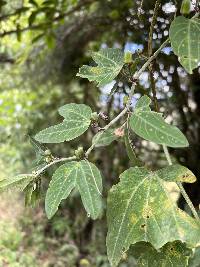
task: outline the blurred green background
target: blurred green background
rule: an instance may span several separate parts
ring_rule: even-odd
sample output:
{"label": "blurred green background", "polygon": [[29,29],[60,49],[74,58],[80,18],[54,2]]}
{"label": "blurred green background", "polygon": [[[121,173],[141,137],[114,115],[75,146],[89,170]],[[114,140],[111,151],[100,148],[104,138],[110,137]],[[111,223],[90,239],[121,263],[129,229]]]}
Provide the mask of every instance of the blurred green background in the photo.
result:
{"label": "blurred green background", "polygon": [[[114,94],[110,94],[111,85],[100,89],[86,80],[75,77],[79,67],[85,64],[93,64],[89,53],[105,47],[116,47],[132,52],[136,60],[135,69],[139,68],[147,57],[148,37],[155,1],[149,0],[142,1],[124,0],[11,0],[0,0],[0,179],[22,173],[30,172],[35,155],[28,138],[47,126],[59,123],[57,108],[67,103],[85,103],[95,111],[107,114],[110,120],[123,109],[123,97],[129,93],[130,85],[122,76],[116,79]],[[106,228],[105,211],[100,220],[94,221],[87,217],[76,191],[67,200],[63,201],[60,210],[49,222],[44,213],[44,198],[46,189],[54,168],[42,176],[42,189],[40,201],[33,207],[24,207],[23,195],[16,192],[5,192],[0,194],[0,266],[23,267],[76,267],[108,267],[105,244]],[[200,165],[200,77],[198,68],[192,75],[188,75],[180,65],[168,45],[154,62],[153,69],[160,109],[167,121],[179,126],[189,141],[190,147],[182,149],[169,149],[174,161],[189,167],[197,177],[198,181],[195,185],[187,185],[186,189],[196,207],[200,201],[200,189],[199,185]],[[90,160],[98,166],[104,176],[104,196],[106,197],[108,189],[118,181],[119,174],[130,165],[122,140],[111,143],[109,147],[96,149],[90,156]],[[154,51],[168,36],[168,30],[175,13],[179,14],[181,1],[162,0],[153,35],[153,47]],[[166,165],[162,149],[158,146],[132,135],[133,144],[140,158],[152,169]],[[81,144],[86,150],[90,145],[92,136],[96,133],[96,129],[91,127],[87,133],[71,142],[63,144],[49,145],[53,155],[66,157],[72,155],[74,150]],[[152,96],[148,70],[141,77],[134,96],[134,103],[143,93]],[[123,259],[120,267],[134,266],[134,258]],[[180,197],[178,201],[181,208],[188,210]],[[200,266],[195,260],[192,266]],[[177,189],[172,186],[172,191]]]}

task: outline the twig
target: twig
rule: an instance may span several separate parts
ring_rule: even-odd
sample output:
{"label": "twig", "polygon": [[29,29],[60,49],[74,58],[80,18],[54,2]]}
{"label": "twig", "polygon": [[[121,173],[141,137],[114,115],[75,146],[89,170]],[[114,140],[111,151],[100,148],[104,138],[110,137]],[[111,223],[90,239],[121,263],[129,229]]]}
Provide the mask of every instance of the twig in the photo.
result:
{"label": "twig", "polygon": [[154,25],[155,27],[158,12],[161,0],[157,0],[155,4],[153,16],[150,28],[148,42],[148,56],[150,57],[152,54],[152,43],[153,35]]}
{"label": "twig", "polygon": [[[148,44],[148,56],[150,57],[152,55],[153,51],[153,34],[154,26],[155,26],[158,13],[158,12],[160,5],[161,0],[157,0],[155,4],[153,17],[152,20],[149,33]],[[155,109],[158,113],[159,110],[158,101],[157,102],[156,91],[156,87],[153,75],[154,71],[153,64],[153,60],[152,62],[149,66],[149,72],[151,87],[153,96],[153,100],[155,108]]]}
{"label": "twig", "polygon": [[48,164],[46,165],[41,169],[34,173],[32,174],[36,177],[35,178],[37,177],[47,169],[51,166],[60,162],[65,162],[69,161],[76,160],[76,157],[74,156],[66,158],[57,158],[52,161]]}
{"label": "twig", "polygon": [[[199,220],[199,217],[194,206],[186,192],[181,182],[176,182],[176,184],[177,184],[179,188],[181,193],[185,200],[191,210],[192,213],[195,218],[195,219]],[[168,149],[165,145],[163,145],[163,149],[167,160],[169,165],[172,165],[172,163],[170,155]]]}
{"label": "twig", "polygon": [[103,128],[102,132],[100,132],[98,137],[95,141],[86,152],[85,154],[86,158],[87,158],[98,142],[100,138],[104,131],[106,131],[108,129],[114,124],[124,115],[125,115],[128,110],[126,106],[122,111],[123,112],[119,113],[117,117],[116,117],[108,124]]}
{"label": "twig", "polygon": [[[129,100],[125,108],[109,123],[105,126],[99,136],[96,140],[88,149],[85,154],[86,159],[95,147],[96,145],[96,144],[103,133],[105,131],[115,124],[121,117],[127,113],[131,104],[132,97],[134,93],[135,88],[135,84],[133,83],[131,90],[129,94]],[[168,43],[169,39],[167,39],[158,49],[146,62],[141,68],[141,69],[136,72],[135,73],[132,78],[134,79],[132,80],[137,80],[143,72],[149,65],[157,56],[165,46]],[[65,162],[69,161],[76,160],[76,158],[77,157],[73,156],[72,157],[56,159],[54,160],[44,167],[36,172],[34,175],[35,175],[35,178],[39,176],[42,173],[48,168],[55,164],[59,163],[60,162]]]}
{"label": "twig", "polygon": [[[118,121],[129,109],[131,104],[132,97],[134,93],[135,87],[135,83],[133,82],[131,89],[131,90],[128,97],[129,99],[126,106],[117,117],[114,118],[109,124],[105,126],[101,134],[100,133],[98,139],[96,139],[96,142],[91,145],[91,146],[87,151],[85,155],[86,155],[87,158],[88,156],[94,148],[99,139],[105,130],[109,129],[112,125]],[[157,56],[166,45],[169,41],[169,37],[155,52],[144,64],[138,71],[134,73],[133,78],[132,76],[133,81],[137,81],[142,73]]]}
{"label": "twig", "polygon": [[169,38],[167,38],[163,43],[155,52],[144,64],[140,69],[140,70],[136,72],[133,76],[134,77],[132,78],[137,80],[143,72],[150,64],[157,56],[166,45],[169,41]]}
{"label": "twig", "polygon": [[[190,208],[194,217],[199,220],[199,217],[196,211],[194,206],[186,192],[181,182],[176,182],[180,190],[180,191],[186,202]],[[158,102],[157,100],[156,93],[155,82],[153,76],[152,70],[150,66],[150,79],[152,87],[152,91],[153,95],[154,104],[156,112],[160,111],[159,110]],[[163,145],[163,149],[167,160],[169,165],[172,165],[172,163],[170,155],[167,147],[165,146],[167,145]],[[152,49],[152,44],[150,45],[149,43],[149,49],[150,49],[149,53],[151,53]],[[152,38],[150,41],[152,42]],[[159,2],[158,0],[157,2]]]}

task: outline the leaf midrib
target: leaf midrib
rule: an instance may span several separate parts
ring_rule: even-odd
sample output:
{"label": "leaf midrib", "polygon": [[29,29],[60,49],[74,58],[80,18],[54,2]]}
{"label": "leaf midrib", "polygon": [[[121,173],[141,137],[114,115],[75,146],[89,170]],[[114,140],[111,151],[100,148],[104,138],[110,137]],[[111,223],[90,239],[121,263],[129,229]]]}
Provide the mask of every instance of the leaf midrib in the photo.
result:
{"label": "leaf midrib", "polygon": [[111,256],[111,260],[109,261],[113,262],[114,256],[116,249],[117,243],[121,232],[122,226],[126,217],[127,212],[130,204],[134,196],[138,189],[145,181],[148,177],[149,176],[145,176],[143,180],[139,183],[131,195],[129,199],[129,201],[127,201],[127,203],[124,214],[123,215],[119,229],[116,240],[115,241],[114,248],[113,246],[113,251]]}
{"label": "leaf midrib", "polygon": [[[135,113],[132,115],[135,116],[143,121],[147,124],[153,127],[153,128],[157,130],[159,129],[159,131],[163,133],[165,135],[167,135],[173,138],[174,139],[178,140],[179,144],[180,142],[180,140],[178,138],[174,137],[174,135],[169,134],[162,130],[162,128],[158,128],[156,127],[148,121],[143,118],[144,117],[139,116],[139,114]],[[144,114],[152,113],[154,116],[154,112],[150,111],[151,112],[141,111],[139,112],[142,113],[146,113]],[[169,124],[168,123],[169,127],[173,127],[173,126]],[[167,130],[167,127],[166,128]],[[181,143],[182,145],[182,142]]]}

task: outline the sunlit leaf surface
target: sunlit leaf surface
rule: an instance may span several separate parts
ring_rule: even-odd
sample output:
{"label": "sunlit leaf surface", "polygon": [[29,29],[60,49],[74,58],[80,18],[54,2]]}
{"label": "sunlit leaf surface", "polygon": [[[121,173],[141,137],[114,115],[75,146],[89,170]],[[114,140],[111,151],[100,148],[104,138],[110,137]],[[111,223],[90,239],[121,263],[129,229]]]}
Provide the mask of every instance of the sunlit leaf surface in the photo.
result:
{"label": "sunlit leaf surface", "polygon": [[87,78],[90,81],[96,81],[98,84],[98,86],[103,86],[114,80],[121,70],[124,64],[124,56],[121,50],[119,49],[107,48],[101,50],[97,52],[92,53],[92,57],[97,64],[97,66],[93,67],[85,65],[84,65],[79,69],[79,73],[76,75],[83,78]]}
{"label": "sunlit leaf surface", "polygon": [[166,123],[161,113],[158,113],[150,110],[149,106],[150,104],[150,99],[146,96],[142,96],[138,101],[134,110],[134,112],[131,116],[129,122],[131,128],[136,134],[145,139],[156,143],[166,145],[170,147],[186,147],[189,145],[186,138],[180,130],[176,127],[172,125]]}
{"label": "sunlit leaf surface", "polygon": [[[151,172],[144,168],[135,167],[127,170],[121,174],[119,183],[112,187],[108,196],[107,218],[108,222],[107,248],[108,256],[111,266],[117,266],[124,252],[128,250],[130,245],[141,241],[150,242],[156,250],[168,243],[177,240],[188,243],[194,247],[200,240],[200,223],[178,208],[175,202],[173,202],[165,188],[162,178],[169,181],[170,179],[165,177],[160,177],[158,172]],[[174,177],[172,180],[176,180]]]}
{"label": "sunlit leaf surface", "polygon": [[66,141],[69,141],[79,136],[85,132],[88,128],[90,124],[92,111],[89,107],[83,104],[77,105],[79,104],[67,104],[58,110],[60,115],[64,117],[64,121],[61,123],[54,126],[52,126],[41,131],[37,134],[36,133],[35,139],[40,142],[43,143],[58,143]]}

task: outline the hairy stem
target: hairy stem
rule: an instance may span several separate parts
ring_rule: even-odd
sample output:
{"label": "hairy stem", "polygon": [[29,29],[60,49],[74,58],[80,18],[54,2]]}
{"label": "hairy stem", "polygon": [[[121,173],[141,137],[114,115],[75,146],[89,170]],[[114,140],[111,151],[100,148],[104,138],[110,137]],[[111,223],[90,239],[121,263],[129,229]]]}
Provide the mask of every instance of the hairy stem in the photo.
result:
{"label": "hairy stem", "polygon": [[98,142],[98,141],[105,130],[106,131],[108,129],[114,124],[124,115],[125,115],[128,110],[126,106],[122,111],[122,112],[117,115],[119,116],[117,116],[108,124],[103,128],[102,132],[100,132],[98,137],[95,142],[91,145],[89,149],[86,151],[85,156],[88,157],[91,152],[94,148]]}
{"label": "hairy stem", "polygon": [[46,165],[42,168],[36,172],[34,173],[35,177],[37,177],[41,174],[47,169],[53,165],[61,162],[65,162],[69,161],[76,160],[76,157],[74,156],[66,158],[56,158],[48,164]]}
{"label": "hairy stem", "polygon": [[[194,206],[186,192],[181,182],[176,182],[176,184],[177,184],[179,188],[181,193],[185,200],[191,210],[192,213],[195,218],[195,219],[199,220],[199,217]],[[163,149],[167,160],[169,165],[172,165],[172,163],[170,155],[168,149],[165,145],[163,145]]]}

